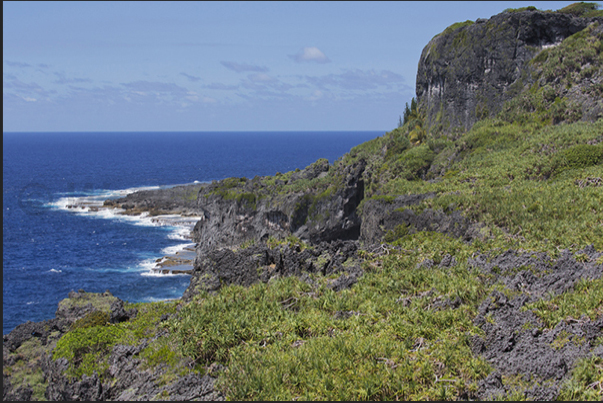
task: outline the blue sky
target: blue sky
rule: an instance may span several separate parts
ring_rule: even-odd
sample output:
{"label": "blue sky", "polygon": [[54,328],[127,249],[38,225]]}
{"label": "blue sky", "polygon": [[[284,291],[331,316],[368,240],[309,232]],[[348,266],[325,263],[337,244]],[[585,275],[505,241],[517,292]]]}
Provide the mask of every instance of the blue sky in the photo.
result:
{"label": "blue sky", "polygon": [[395,127],[405,104],[414,96],[417,65],[422,50],[431,38],[455,22],[490,17],[506,9],[533,5],[542,10],[563,8],[572,1],[416,2],[45,2],[5,2],[3,6],[3,131],[234,131],[311,130],[389,130]]}

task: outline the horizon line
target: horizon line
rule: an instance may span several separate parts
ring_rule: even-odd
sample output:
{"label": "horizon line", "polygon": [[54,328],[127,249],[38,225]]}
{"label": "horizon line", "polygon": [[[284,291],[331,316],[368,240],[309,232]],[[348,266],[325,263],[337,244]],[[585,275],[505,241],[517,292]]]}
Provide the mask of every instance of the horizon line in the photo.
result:
{"label": "horizon line", "polygon": [[[18,133],[22,134],[29,133],[46,133],[50,134],[59,133],[249,133],[286,132],[292,132],[290,133],[299,132],[366,132],[383,131],[383,129],[375,129],[371,130],[204,130],[196,131],[192,130],[176,131],[102,131],[3,131],[3,134]],[[393,128],[388,131],[394,130]]]}

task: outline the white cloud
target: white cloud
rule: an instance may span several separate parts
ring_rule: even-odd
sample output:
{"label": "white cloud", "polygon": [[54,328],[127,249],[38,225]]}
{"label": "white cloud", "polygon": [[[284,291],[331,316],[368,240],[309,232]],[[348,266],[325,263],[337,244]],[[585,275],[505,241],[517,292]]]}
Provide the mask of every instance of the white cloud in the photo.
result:
{"label": "white cloud", "polygon": [[219,62],[225,67],[238,73],[243,72],[249,71],[258,72],[267,72],[268,68],[264,66],[260,66],[243,63],[239,63],[226,61]]}
{"label": "white cloud", "polygon": [[182,72],[179,74],[185,77],[190,81],[192,82],[196,82],[200,80],[200,77],[190,75],[186,73]]}
{"label": "white cloud", "polygon": [[315,47],[305,47],[294,55],[289,55],[289,57],[299,63],[306,62],[327,63],[331,61],[322,51]]}
{"label": "white cloud", "polygon": [[187,89],[172,83],[157,82],[143,81],[138,81],[127,83],[122,83],[122,85],[128,88],[134,92],[157,92],[161,93],[182,94],[187,94]]}
{"label": "white cloud", "polygon": [[398,74],[387,70],[379,72],[372,70],[364,70],[356,69],[346,71],[340,74],[330,74],[316,77],[306,76],[306,80],[311,84],[321,88],[329,87],[350,90],[361,90],[359,91],[375,90],[381,87],[390,88],[398,88],[403,87],[404,77]]}
{"label": "white cloud", "polygon": [[5,60],[5,62],[8,66],[13,67],[23,68],[27,67],[31,67],[32,66],[26,63]]}
{"label": "white cloud", "polygon": [[322,98],[323,96],[323,92],[319,90],[315,90],[311,96],[307,98],[309,99],[307,100],[314,101],[315,101]]}
{"label": "white cloud", "polygon": [[88,78],[75,78],[77,77],[70,78],[66,77],[64,73],[62,72],[55,72],[54,74],[57,78],[58,79],[54,81],[54,83],[58,84],[62,84],[83,83],[88,83],[92,82],[92,80]]}
{"label": "white cloud", "polygon": [[252,74],[248,76],[249,80],[253,81],[254,82],[269,82],[274,81],[276,80],[272,77],[266,74],[260,73],[256,74]]}
{"label": "white cloud", "polygon": [[239,88],[239,86],[237,85],[228,85],[220,83],[214,83],[204,86],[205,88],[215,90],[235,90]]}

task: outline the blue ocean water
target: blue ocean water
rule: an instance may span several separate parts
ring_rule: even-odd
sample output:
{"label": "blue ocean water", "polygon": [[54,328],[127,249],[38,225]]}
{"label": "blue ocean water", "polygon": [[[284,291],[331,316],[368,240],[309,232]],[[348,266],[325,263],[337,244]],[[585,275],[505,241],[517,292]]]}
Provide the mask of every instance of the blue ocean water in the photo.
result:
{"label": "blue ocean water", "polygon": [[327,158],[331,163],[358,144],[381,135],[383,131],[359,132],[289,132],[63,133],[3,133],[3,334],[7,334],[17,325],[26,321],[40,321],[54,317],[58,302],[72,290],[84,289],[89,292],[103,292],[108,289],[117,297],[132,302],[179,298],[188,285],[189,277],[185,275],[149,276],[145,263],[163,256],[166,249],[187,242],[174,236],[175,227],[150,226],[114,217],[74,214],[57,207],[64,198],[115,194],[114,191],[149,186],[164,186],[216,180],[234,176],[251,178],[305,167],[320,158]]}

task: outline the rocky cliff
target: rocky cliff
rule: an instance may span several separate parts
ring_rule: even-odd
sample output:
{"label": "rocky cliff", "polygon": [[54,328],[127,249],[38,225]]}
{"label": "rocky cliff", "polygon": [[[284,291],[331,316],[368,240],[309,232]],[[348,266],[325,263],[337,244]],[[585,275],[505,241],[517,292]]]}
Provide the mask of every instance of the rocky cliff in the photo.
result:
{"label": "rocky cliff", "polygon": [[314,243],[339,239],[344,240],[358,239],[360,231],[360,219],[355,210],[364,196],[364,185],[362,175],[365,165],[363,161],[347,166],[342,165],[330,166],[327,160],[321,159],[302,170],[274,177],[248,179],[244,178],[230,178],[224,181],[216,182],[200,189],[197,199],[197,208],[201,213],[202,218],[197,224],[193,232],[193,239],[199,243],[198,252],[203,253],[216,247],[233,246],[249,241],[264,241],[271,237],[282,238],[289,235]]}
{"label": "rocky cliff", "polygon": [[493,116],[501,111],[503,104],[531,85],[535,79],[529,61],[542,50],[559,45],[563,40],[596,22],[603,23],[603,17],[579,17],[569,13],[534,10],[503,12],[490,18],[454,24],[433,38],[424,48],[419,61],[416,82],[416,92],[419,108],[424,111],[428,126],[434,131],[450,132],[457,128],[470,129],[474,123],[483,118]]}

